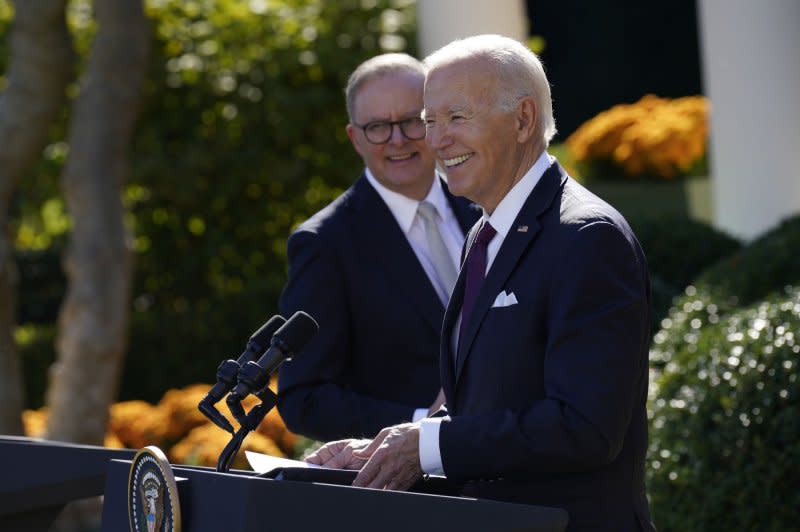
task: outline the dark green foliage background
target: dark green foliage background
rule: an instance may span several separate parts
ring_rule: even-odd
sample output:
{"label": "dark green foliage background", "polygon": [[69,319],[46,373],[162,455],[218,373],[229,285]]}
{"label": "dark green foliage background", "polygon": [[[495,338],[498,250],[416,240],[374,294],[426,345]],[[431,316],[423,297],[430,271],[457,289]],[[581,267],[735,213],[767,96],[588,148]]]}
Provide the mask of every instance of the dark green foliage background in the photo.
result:
{"label": "dark green foliage background", "polygon": [[[785,293],[772,295],[765,300],[729,314],[714,324],[675,330],[672,334],[684,334],[687,340],[676,350],[656,348],[653,355],[664,365],[657,377],[649,410],[651,421],[648,486],[655,520],[661,530],[691,531],[732,530],[789,530],[796,527],[800,503],[797,481],[800,476],[800,380],[798,373],[800,354],[800,289],[787,289]],[[697,310],[706,309],[714,303],[701,299],[694,299]]]}
{"label": "dark green foliage background", "polygon": [[796,487],[800,472],[800,305],[800,217],[794,217],[704,271],[675,302],[654,340],[650,357],[654,372],[649,409],[651,420],[648,483],[655,519],[661,530],[699,531],[722,530],[788,530],[796,528],[800,512],[800,498]]}
{"label": "dark green foliage background", "polygon": [[671,353],[685,348],[691,349],[692,341],[703,327],[716,324],[728,313],[753,304],[781,292],[788,286],[800,286],[800,255],[796,252],[800,247],[800,216],[795,216],[784,221],[761,237],[704,270],[674,301],[660,331],[655,334],[651,364],[659,368],[668,362],[660,353]]}
{"label": "dark green foliage background", "polygon": [[[285,241],[292,228],[351,184],[362,166],[344,134],[346,119],[342,90],[349,72],[363,60],[384,50],[380,44],[414,53],[415,31],[412,3],[404,0],[147,0],[153,45],[125,195],[135,257],[130,344],[119,397],[157,401],[167,389],[194,382],[211,381],[219,360],[237,356],[251,332],[273,313],[286,275]],[[653,281],[655,337],[651,355],[654,376],[650,399],[651,441],[647,472],[654,517],[660,530],[782,530],[796,528],[800,503],[796,486],[800,473],[800,405],[797,374],[800,315],[800,217],[795,217],[747,246],[694,221],[658,218],[629,219],[646,253]],[[18,316],[29,407],[41,406],[52,360],[55,323],[65,283],[59,260],[70,228],[57,183],[68,148],[64,143],[69,110],[66,106],[38,165],[21,183],[12,205],[12,235],[18,235],[17,260],[20,272]],[[86,57],[94,30],[88,0],[72,0],[69,17],[81,59]],[[0,74],[8,71],[10,4],[0,0]]]}
{"label": "dark green foliage background", "polygon": [[[362,166],[343,130],[347,122],[343,92],[349,73],[363,60],[383,51],[415,51],[415,21],[412,3],[402,1],[320,0],[249,1],[238,0],[153,0],[146,2],[152,35],[149,69],[132,150],[132,166],[125,197],[135,253],[132,323],[120,397],[156,400],[170,387],[212,380],[219,360],[238,356],[249,335],[277,309],[277,300],[286,276],[285,240],[293,227],[334,198],[355,180]],[[58,260],[66,235],[51,235],[49,246],[40,250],[20,250],[18,263],[24,275],[20,293],[19,324],[37,324],[35,335],[22,344],[30,407],[42,404],[46,369],[54,357],[52,342],[63,278]],[[40,205],[59,194],[57,180],[65,155],[62,150],[66,119],[53,129],[53,142],[34,173],[21,184],[14,206],[15,223],[12,232],[26,224],[46,233],[48,224]],[[85,58],[94,29],[86,0],[71,3],[70,20],[79,50]],[[0,68],[5,71],[9,40],[0,39]],[[0,5],[0,28],[5,36],[11,11]]]}
{"label": "dark green foliage background", "polygon": [[718,301],[722,308],[733,308],[737,306],[747,306],[754,302],[766,298],[770,293],[779,291],[788,285],[800,285],[800,216],[794,216],[783,221],[774,228],[747,246],[707,270],[693,283],[699,292],[707,292]]}
{"label": "dark green foliage background", "polygon": [[652,307],[651,331],[655,333],[660,327],[661,320],[666,316],[672,304],[673,298],[683,293],[685,287],[689,284],[707,268],[742,248],[742,244],[738,240],[701,222],[678,216],[665,217],[659,216],[655,217],[637,216],[628,219],[645,253],[651,277]]}

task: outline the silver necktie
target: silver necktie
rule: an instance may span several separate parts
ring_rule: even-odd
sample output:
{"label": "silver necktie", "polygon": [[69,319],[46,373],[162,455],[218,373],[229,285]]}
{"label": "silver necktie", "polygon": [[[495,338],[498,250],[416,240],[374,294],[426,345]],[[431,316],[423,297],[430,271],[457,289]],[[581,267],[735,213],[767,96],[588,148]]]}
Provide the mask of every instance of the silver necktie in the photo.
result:
{"label": "silver necktie", "polygon": [[424,226],[425,233],[429,248],[430,254],[436,274],[448,297],[450,296],[456,281],[458,273],[443,240],[435,218],[437,211],[435,206],[428,202],[423,201],[419,203],[417,212]]}

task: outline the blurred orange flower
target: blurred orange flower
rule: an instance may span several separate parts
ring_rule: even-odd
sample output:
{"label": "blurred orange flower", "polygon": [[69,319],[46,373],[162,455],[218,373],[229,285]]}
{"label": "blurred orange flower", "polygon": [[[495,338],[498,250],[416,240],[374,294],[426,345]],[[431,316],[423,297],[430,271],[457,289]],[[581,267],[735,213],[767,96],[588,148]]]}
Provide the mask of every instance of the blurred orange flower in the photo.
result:
{"label": "blurred orange flower", "polygon": [[565,142],[578,165],[591,175],[593,165],[609,164],[620,169],[628,176],[652,175],[667,179],[671,179],[685,174],[706,155],[707,143],[709,102],[704,96],[693,96],[674,99],[661,98],[653,95],[647,95],[634,104],[617,105],[586,122],[571,135]]}
{"label": "blurred orange flower", "polygon": [[[193,429],[186,437],[171,448],[167,453],[171,462],[184,464],[210,466],[216,466],[220,454],[231,438],[228,433],[211,424],[207,424]],[[286,456],[272,440],[256,432],[251,434],[245,439],[240,451],[234,460],[232,467],[239,469],[249,469],[243,451],[249,450],[280,457]]]}
{"label": "blurred orange flower", "polygon": [[[174,463],[181,463],[212,466],[216,465],[219,454],[231,438],[230,434],[214,425],[197,409],[197,405],[210,389],[209,384],[196,384],[167,391],[156,406],[141,400],[123,401],[110,406],[108,428],[104,443],[105,447],[138,449],[150,445],[155,445],[162,449]],[[242,448],[276,456],[293,456],[299,437],[287,429],[277,409],[269,411],[261,425],[245,439]],[[36,410],[26,410],[22,415],[26,436],[41,437],[45,432],[47,420],[47,407]],[[261,401],[252,394],[243,401],[243,407],[248,412]],[[238,429],[237,424],[224,403],[217,404],[220,411]],[[248,467],[241,451],[232,466],[239,469]],[[270,383],[270,387],[274,392],[277,386],[274,378]]]}

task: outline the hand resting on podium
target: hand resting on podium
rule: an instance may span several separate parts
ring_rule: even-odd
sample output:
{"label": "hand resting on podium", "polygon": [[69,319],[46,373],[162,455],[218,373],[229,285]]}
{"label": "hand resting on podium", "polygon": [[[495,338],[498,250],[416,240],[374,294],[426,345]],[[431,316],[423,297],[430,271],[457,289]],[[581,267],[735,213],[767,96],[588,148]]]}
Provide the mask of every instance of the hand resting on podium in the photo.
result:
{"label": "hand resting on podium", "polygon": [[374,441],[369,439],[345,439],[326,443],[305,459],[308,463],[319,466],[332,468],[358,470],[362,468],[367,462],[368,458],[357,457],[354,453],[362,450],[368,447]]}
{"label": "hand resting on podium", "polygon": [[419,423],[406,423],[383,429],[373,440],[353,439],[329,442],[305,459],[310,463],[321,466],[345,469],[360,469],[352,486],[394,490],[407,490],[423,477],[419,457]]}

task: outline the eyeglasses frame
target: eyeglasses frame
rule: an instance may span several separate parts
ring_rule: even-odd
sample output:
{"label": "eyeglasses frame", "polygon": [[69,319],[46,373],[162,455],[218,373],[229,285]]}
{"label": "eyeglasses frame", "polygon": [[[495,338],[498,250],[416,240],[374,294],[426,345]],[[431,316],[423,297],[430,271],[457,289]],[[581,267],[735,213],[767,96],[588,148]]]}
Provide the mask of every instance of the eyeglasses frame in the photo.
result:
{"label": "eyeglasses frame", "polygon": [[[375,120],[362,125],[352,121],[351,122],[354,126],[362,130],[367,141],[372,144],[377,145],[386,144],[391,140],[395,125],[397,125],[401,133],[407,140],[413,141],[425,139],[426,134],[426,130],[424,121],[420,116],[416,116],[394,121]],[[389,126],[388,134],[385,140],[378,142],[372,140],[367,133],[367,128],[377,124],[383,124]],[[422,136],[415,138],[408,135],[404,128],[404,124],[408,124],[413,121],[419,121],[423,128],[423,132]]]}

